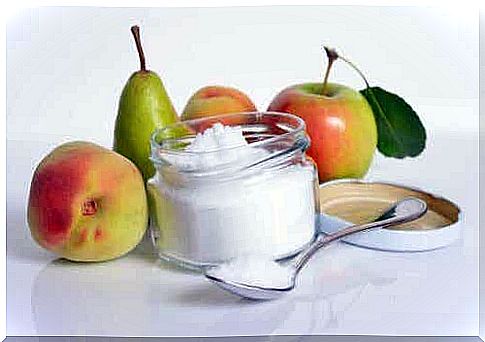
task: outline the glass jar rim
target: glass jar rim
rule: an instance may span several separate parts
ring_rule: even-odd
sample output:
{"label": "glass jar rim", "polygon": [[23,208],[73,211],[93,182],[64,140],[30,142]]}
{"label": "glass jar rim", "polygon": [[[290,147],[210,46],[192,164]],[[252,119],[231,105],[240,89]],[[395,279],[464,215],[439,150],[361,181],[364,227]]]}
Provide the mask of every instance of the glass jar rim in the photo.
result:
{"label": "glass jar rim", "polygon": [[[304,120],[293,114],[279,112],[270,111],[266,112],[247,112],[235,113],[211,116],[177,122],[155,130],[152,134],[150,140],[151,148],[156,150],[162,153],[166,153],[174,155],[208,155],[212,153],[216,153],[221,150],[189,151],[164,147],[164,143],[181,141],[182,137],[178,137],[162,138],[161,141],[157,138],[177,126],[188,126],[207,121],[219,122],[223,124],[223,121],[233,118],[244,117],[250,118],[251,117],[259,118],[263,116],[270,116],[284,118],[292,120],[295,122],[296,126],[281,134],[262,140],[249,143],[249,146],[254,147],[260,147],[274,142],[280,139],[284,139],[292,135],[296,135],[305,131],[306,126]],[[247,146],[235,146],[224,148],[225,151],[232,151],[246,147]]]}
{"label": "glass jar rim", "polygon": [[[165,173],[173,172],[192,177],[218,177],[224,174],[226,175],[236,174],[243,170],[249,172],[270,167],[275,167],[298,151],[306,151],[310,142],[305,132],[305,122],[297,116],[292,114],[276,112],[247,112],[213,116],[197,119],[178,122],[157,130],[152,134],[151,143],[152,152],[150,159],[155,167],[164,166],[174,166],[169,168],[164,168]],[[244,137],[248,141],[248,145],[239,145],[218,149],[199,151],[187,151],[186,149],[198,133],[202,133],[208,128],[212,127],[216,123],[234,127],[241,127]],[[193,161],[212,159],[218,160],[218,154],[222,151],[228,155],[244,155],[248,147],[253,148],[249,151],[253,158],[246,159],[242,157],[239,161],[233,159],[212,165]],[[266,150],[270,153],[260,153]]]}

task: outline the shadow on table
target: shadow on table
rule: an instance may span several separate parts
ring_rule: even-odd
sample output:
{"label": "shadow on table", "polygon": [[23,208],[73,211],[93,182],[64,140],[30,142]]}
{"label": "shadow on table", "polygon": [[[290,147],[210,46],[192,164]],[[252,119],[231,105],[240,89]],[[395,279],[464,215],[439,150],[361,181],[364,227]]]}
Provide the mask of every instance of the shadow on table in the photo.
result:
{"label": "shadow on table", "polygon": [[[208,283],[195,286],[175,293],[169,298],[164,300],[175,305],[197,308],[209,308],[218,305],[223,309],[223,317],[205,323],[213,333],[227,334],[227,333],[244,335],[249,333],[268,334],[285,334],[296,332],[300,334],[310,334],[336,330],[345,318],[345,314],[356,303],[360,301],[363,294],[367,291],[390,285],[397,279],[397,275],[390,272],[379,272],[377,267],[367,267],[372,259],[367,257],[368,251],[360,249],[355,254],[356,258],[351,260],[344,250],[355,249],[355,247],[337,246],[324,252],[320,256],[308,270],[304,270],[295,290],[278,300],[264,302],[241,299],[218,288]],[[237,322],[237,325],[230,326],[230,321]],[[202,321],[205,322],[206,318],[202,316]]]}
{"label": "shadow on table", "polygon": [[31,236],[30,230],[27,223],[26,212],[26,208],[17,204],[10,204],[7,200],[7,216],[6,214],[7,228],[6,233],[7,241],[6,246],[7,258],[12,258],[19,262],[32,264],[39,263],[43,263],[52,259],[54,255],[38,246]]}
{"label": "shadow on table", "polygon": [[396,276],[388,272],[384,275],[375,272],[379,269],[368,266],[376,263],[368,251],[338,244],[316,256],[303,272],[295,290],[279,300],[263,302],[245,300],[228,293],[210,283],[200,274],[183,270],[161,261],[154,255],[149,239],[145,240],[126,257],[103,263],[75,263],[60,259],[52,262],[40,271],[33,285],[31,299],[32,313],[38,335],[124,335],[135,336],[159,335],[172,336],[181,335],[202,336],[211,335],[283,334],[293,331],[299,334],[309,334],[336,329],[345,319],[345,313],[371,288],[386,286],[396,280]]}
{"label": "shadow on table", "polygon": [[[38,273],[31,290],[31,308],[34,322],[38,335],[116,335],[141,336],[163,334],[166,325],[170,328],[179,327],[181,322],[171,322],[182,314],[194,315],[194,306],[193,301],[197,293],[204,298],[204,306],[222,307],[237,303],[240,299],[231,296],[209,284],[202,275],[179,269],[162,262],[155,256],[147,251],[142,245],[125,257],[106,262],[96,263],[79,263],[61,259],[55,260],[48,264]],[[173,300],[186,294],[188,302],[177,302]],[[200,313],[196,311],[195,317]]]}

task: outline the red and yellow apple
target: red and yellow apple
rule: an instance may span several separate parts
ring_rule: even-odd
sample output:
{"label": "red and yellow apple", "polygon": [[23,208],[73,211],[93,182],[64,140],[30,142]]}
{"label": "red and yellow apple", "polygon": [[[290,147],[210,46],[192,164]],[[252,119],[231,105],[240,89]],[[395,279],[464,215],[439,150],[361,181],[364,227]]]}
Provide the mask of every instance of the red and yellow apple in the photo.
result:
{"label": "red and yellow apple", "polygon": [[300,117],[305,121],[307,132],[311,140],[311,144],[307,153],[317,164],[320,182],[341,178],[361,178],[367,173],[377,145],[377,128],[372,110],[366,99],[357,91],[342,85],[330,83],[326,84],[325,94],[322,94],[323,83],[305,83],[289,87],[280,92],[273,100],[269,106],[268,111],[273,111],[291,113]]}
{"label": "red and yellow apple", "polygon": [[140,172],[132,162],[117,153],[92,143],[84,142],[71,142],[58,146],[40,162],[33,175],[28,202],[28,222],[33,238],[38,244],[64,258],[76,261],[103,261],[118,257],[128,252],[138,244],[146,231],[148,220],[147,202],[143,179]]}
{"label": "red and yellow apple", "polygon": [[186,105],[181,116],[181,120],[187,120],[222,114],[246,112],[253,112],[257,110],[256,107],[246,94],[234,88],[219,86],[208,86],[200,89],[191,96]]}

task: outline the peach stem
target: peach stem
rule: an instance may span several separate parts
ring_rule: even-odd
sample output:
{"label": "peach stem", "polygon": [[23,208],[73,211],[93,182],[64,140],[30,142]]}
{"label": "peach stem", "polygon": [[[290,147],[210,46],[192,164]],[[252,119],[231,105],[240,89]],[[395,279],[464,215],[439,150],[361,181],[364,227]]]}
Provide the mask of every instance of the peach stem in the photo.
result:
{"label": "peach stem", "polygon": [[85,216],[91,216],[97,213],[97,204],[95,200],[93,199],[89,199],[82,203],[82,215]]}

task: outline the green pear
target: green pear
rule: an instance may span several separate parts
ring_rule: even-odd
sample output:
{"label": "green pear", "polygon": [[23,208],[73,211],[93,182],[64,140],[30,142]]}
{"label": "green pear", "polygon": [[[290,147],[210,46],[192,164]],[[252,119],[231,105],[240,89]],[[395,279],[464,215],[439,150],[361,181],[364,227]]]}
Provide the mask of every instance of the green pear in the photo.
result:
{"label": "green pear", "polygon": [[156,129],[178,121],[178,117],[173,105],[159,76],[154,72],[146,69],[145,58],[142,47],[138,26],[132,26],[131,31],[135,41],[140,61],[140,70],[133,73],[124,88],[120,97],[118,114],[116,119],[114,137],[114,150],[128,158],[139,168],[145,181],[154,175],[155,170],[149,158],[150,154],[150,137]]}

